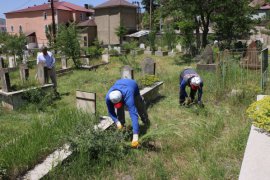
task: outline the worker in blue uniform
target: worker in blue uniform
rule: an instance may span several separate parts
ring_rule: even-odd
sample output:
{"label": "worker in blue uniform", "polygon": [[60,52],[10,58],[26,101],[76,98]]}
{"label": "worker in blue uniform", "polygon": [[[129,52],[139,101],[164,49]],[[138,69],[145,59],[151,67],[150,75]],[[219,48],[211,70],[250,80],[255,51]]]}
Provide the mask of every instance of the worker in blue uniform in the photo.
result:
{"label": "worker in blue uniform", "polygon": [[[122,129],[125,123],[124,110],[124,106],[126,106],[129,112],[132,121],[133,133],[133,137],[131,145],[133,147],[138,147],[139,145],[138,139],[139,135],[139,129],[138,114],[145,125],[149,126],[149,120],[144,101],[140,95],[139,89],[137,84],[135,80],[129,79],[120,79],[115,82],[115,83],[109,90],[106,96],[106,102],[109,115],[112,118],[116,125],[118,129]],[[115,110],[116,108],[117,112]]]}
{"label": "worker in blue uniform", "polygon": [[[187,103],[191,103],[194,102],[195,96],[198,90],[198,104],[202,106],[203,106],[202,100],[203,88],[203,82],[201,78],[196,71],[190,68],[187,69],[184,69],[180,74],[180,84],[179,97],[179,101],[180,105],[185,105],[186,98],[189,98],[189,100],[190,102]],[[188,96],[186,90],[186,86],[190,87],[190,93],[189,97]]]}

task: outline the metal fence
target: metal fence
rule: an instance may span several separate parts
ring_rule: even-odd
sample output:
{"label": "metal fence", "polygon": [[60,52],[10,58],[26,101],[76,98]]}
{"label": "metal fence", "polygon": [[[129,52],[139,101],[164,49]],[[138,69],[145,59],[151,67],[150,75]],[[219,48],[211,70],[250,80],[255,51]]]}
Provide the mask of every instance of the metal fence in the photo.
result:
{"label": "metal fence", "polygon": [[265,90],[267,82],[268,68],[268,49],[266,48],[261,51],[253,50],[242,51],[244,50],[238,49],[228,50],[222,51],[214,55],[216,63],[219,64],[217,71],[217,76],[219,77],[219,81],[223,81],[220,84],[221,88],[234,89],[239,89],[239,87],[244,85],[249,88],[259,88],[263,91]]}

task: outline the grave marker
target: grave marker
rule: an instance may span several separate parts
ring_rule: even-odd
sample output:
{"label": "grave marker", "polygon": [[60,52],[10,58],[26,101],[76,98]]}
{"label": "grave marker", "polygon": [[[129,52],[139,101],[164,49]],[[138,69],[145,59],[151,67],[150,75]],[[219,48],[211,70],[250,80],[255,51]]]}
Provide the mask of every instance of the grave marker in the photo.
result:
{"label": "grave marker", "polygon": [[40,62],[39,64],[38,62],[37,69],[37,74],[38,80],[41,85],[47,84],[48,82],[48,77],[47,68],[46,68],[44,63]]}
{"label": "grave marker", "polygon": [[147,59],[144,59],[141,65],[142,65],[142,68],[143,74],[155,75],[155,70],[156,64],[154,60],[150,58],[145,58]]}
{"label": "grave marker", "polygon": [[20,70],[20,76],[22,81],[28,80],[29,76],[29,69],[27,65],[28,64],[20,64],[19,68]]}
{"label": "grave marker", "polygon": [[92,114],[96,114],[96,93],[93,93],[81,91],[77,90],[76,93],[76,99],[77,109],[79,109]]}
{"label": "grave marker", "polygon": [[123,67],[121,73],[121,78],[124,79],[134,79],[134,71],[132,67],[131,69],[131,67],[127,65]]}
{"label": "grave marker", "polygon": [[2,87],[2,91],[6,92],[10,92],[11,91],[11,87],[9,73],[9,69],[7,68],[0,68],[0,74]]}
{"label": "grave marker", "polygon": [[61,60],[62,69],[67,69],[67,59],[64,55],[63,57],[62,55]]}

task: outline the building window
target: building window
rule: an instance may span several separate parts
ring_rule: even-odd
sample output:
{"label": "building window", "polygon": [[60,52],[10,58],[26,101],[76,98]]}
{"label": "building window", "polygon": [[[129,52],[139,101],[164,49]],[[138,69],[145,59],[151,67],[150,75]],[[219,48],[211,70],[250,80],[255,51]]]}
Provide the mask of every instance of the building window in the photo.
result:
{"label": "building window", "polygon": [[14,28],[15,27],[11,26],[11,32],[14,32]]}
{"label": "building window", "polygon": [[22,33],[23,31],[21,24],[19,27],[19,32]]}
{"label": "building window", "polygon": [[87,36],[84,36],[83,39],[84,43],[84,47],[87,47],[88,45],[88,43]]}
{"label": "building window", "polygon": [[48,19],[47,18],[47,13],[45,11],[43,14],[44,20]]}
{"label": "building window", "polygon": [[81,13],[80,16],[80,20],[83,21],[84,20],[83,17],[83,13]]}

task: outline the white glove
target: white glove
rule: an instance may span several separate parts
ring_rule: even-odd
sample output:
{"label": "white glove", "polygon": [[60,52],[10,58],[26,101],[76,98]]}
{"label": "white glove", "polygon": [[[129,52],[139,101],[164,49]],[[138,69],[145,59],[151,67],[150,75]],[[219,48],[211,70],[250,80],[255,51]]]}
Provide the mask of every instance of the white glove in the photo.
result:
{"label": "white glove", "polygon": [[132,140],[131,147],[136,148],[139,146],[138,138],[138,134],[133,134],[133,139]]}
{"label": "white glove", "polygon": [[123,127],[120,121],[117,121],[116,123],[117,129],[121,130]]}

